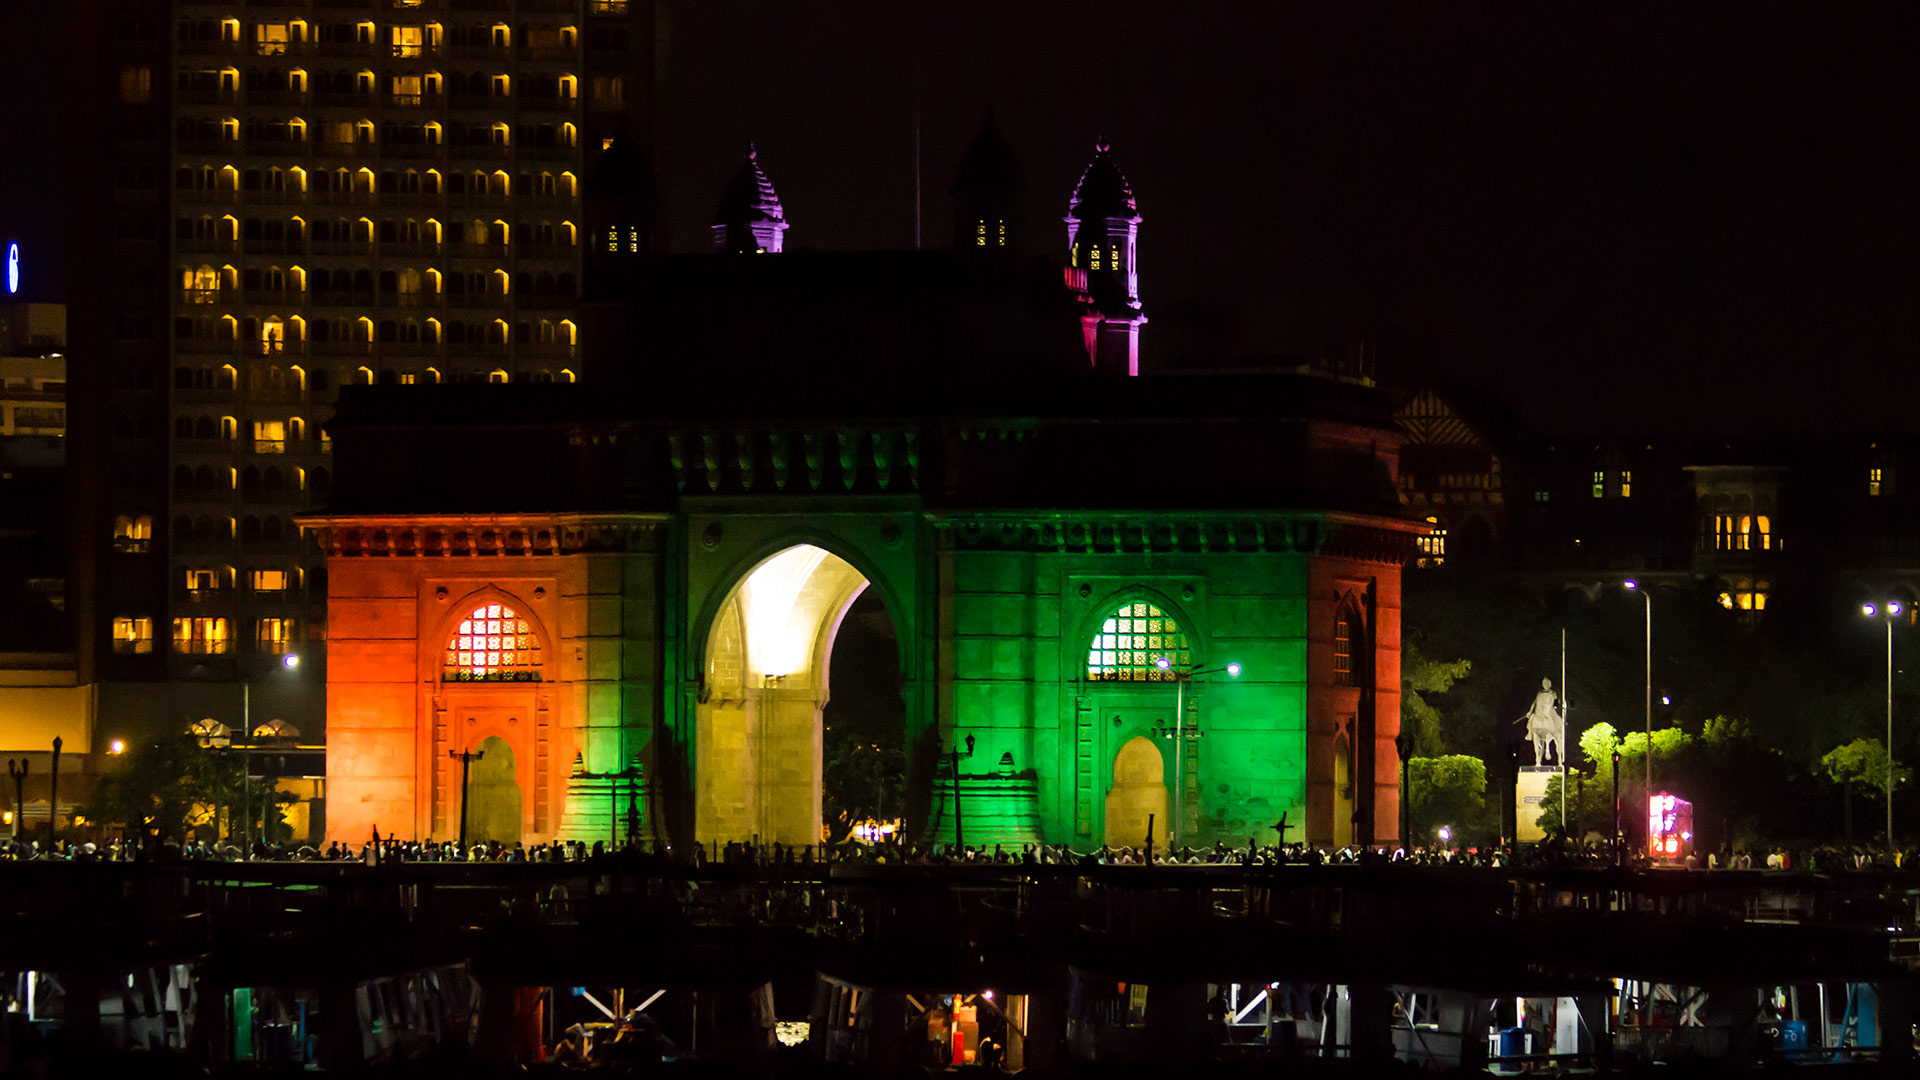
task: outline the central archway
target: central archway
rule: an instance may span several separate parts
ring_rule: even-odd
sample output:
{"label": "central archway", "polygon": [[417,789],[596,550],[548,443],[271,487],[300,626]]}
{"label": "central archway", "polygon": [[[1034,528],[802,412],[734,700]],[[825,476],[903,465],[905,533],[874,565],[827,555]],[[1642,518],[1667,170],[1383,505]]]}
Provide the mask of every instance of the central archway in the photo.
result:
{"label": "central archway", "polygon": [[763,559],[742,576],[716,612],[707,638],[696,730],[696,839],[709,844],[751,840],[763,844],[811,845],[820,842],[822,817],[822,716],[828,693],[827,663],[841,619],[869,583],[864,574],[842,558],[818,546],[800,543]]}

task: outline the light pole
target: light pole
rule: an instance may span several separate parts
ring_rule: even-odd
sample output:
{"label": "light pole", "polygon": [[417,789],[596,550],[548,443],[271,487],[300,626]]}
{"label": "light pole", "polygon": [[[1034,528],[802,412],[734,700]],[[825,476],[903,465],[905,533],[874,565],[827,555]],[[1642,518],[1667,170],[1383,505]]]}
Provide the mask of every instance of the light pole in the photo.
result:
{"label": "light pole", "polygon": [[[1183,672],[1174,670],[1170,658],[1162,656],[1153,660],[1156,667],[1172,675],[1176,684],[1176,716],[1172,734],[1175,742],[1176,756],[1174,801],[1175,809],[1169,816],[1167,835],[1168,852],[1172,852],[1178,840],[1178,824],[1184,817],[1183,785],[1184,777],[1184,757],[1183,752],[1186,735],[1184,728],[1184,686],[1196,676],[1223,672],[1234,678],[1238,677],[1242,669],[1238,661],[1211,668],[1191,668]],[[1201,736],[1196,724],[1195,738]]]}
{"label": "light pole", "polygon": [[976,741],[974,734],[967,734],[964,739],[966,749],[963,754],[957,743],[946,755],[951,760],[955,819],[955,844],[956,858],[963,862],[965,857],[965,850],[963,832],[960,761],[973,755]]}
{"label": "light pole", "polygon": [[461,762],[462,768],[461,793],[461,809],[459,833],[459,856],[462,860],[468,857],[467,852],[469,789],[470,770],[472,762],[483,759],[484,752],[477,750],[447,751],[450,758]]}
{"label": "light pole", "polygon": [[[243,761],[242,798],[241,859],[251,859],[252,818],[251,803],[251,752],[253,740],[253,731],[250,720],[250,695],[252,679],[247,677],[243,682],[243,709],[241,733],[242,737],[241,745]],[[295,653],[288,653],[280,660],[284,669],[291,671],[299,666],[299,656]]]}
{"label": "light pole", "polygon": [[20,838],[25,828],[24,807],[24,783],[28,774],[29,759],[23,758],[17,760],[9,758],[8,765],[9,774],[13,781],[16,792],[16,807],[14,819],[13,836],[16,841]]}
{"label": "light pole", "polygon": [[1403,851],[1410,849],[1410,829],[1412,810],[1410,779],[1410,760],[1414,748],[1413,739],[1407,732],[1403,731],[1395,736],[1394,742],[1401,764],[1400,844]]}
{"label": "light pole", "polygon": [[1629,580],[1624,583],[1626,589],[1639,592],[1645,602],[1645,704],[1646,756],[1644,797],[1651,799],[1652,785],[1653,745],[1651,735],[1651,631],[1652,627],[1650,590],[1641,590],[1635,580]]}
{"label": "light pole", "polygon": [[1877,615],[1883,620],[1886,630],[1886,682],[1885,686],[1887,775],[1886,780],[1886,839],[1889,864],[1897,864],[1892,800],[1895,780],[1895,763],[1893,753],[1893,621],[1904,610],[1898,601],[1889,601],[1877,609],[1875,604],[1862,605],[1863,616],[1871,618]]}

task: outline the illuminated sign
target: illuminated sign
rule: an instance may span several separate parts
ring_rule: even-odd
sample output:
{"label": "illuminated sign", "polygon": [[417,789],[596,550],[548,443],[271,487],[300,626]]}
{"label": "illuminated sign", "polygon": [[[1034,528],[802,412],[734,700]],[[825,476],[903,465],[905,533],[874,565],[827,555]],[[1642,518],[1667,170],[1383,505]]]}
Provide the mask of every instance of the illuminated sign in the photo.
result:
{"label": "illuminated sign", "polygon": [[1677,861],[1684,858],[1692,849],[1693,808],[1691,802],[1669,794],[1654,794],[1649,799],[1648,830],[1648,853],[1651,858]]}
{"label": "illuminated sign", "polygon": [[17,294],[19,289],[20,273],[20,252],[18,243],[10,243],[7,250],[6,267],[6,282],[8,294]]}

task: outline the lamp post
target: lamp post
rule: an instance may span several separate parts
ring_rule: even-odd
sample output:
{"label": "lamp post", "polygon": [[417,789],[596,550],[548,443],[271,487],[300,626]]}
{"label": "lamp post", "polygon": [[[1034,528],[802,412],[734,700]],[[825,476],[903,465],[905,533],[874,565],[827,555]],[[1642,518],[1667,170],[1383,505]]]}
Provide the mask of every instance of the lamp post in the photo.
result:
{"label": "lamp post", "polygon": [[1410,759],[1414,748],[1412,736],[1403,731],[1395,736],[1394,742],[1401,764],[1400,846],[1404,850],[1409,849],[1412,803],[1410,781]]}
{"label": "lamp post", "polygon": [[13,825],[13,838],[18,841],[24,829],[24,783],[28,773],[29,759],[22,758],[17,760],[8,759],[8,772],[14,783],[16,794],[16,806]]}
{"label": "lamp post", "polygon": [[1613,838],[1616,866],[1621,865],[1622,835],[1621,808],[1619,790],[1620,781],[1619,768],[1622,758],[1620,753],[1616,748],[1611,755],[1613,767],[1613,803],[1614,807]]}
{"label": "lamp post", "polygon": [[1629,580],[1624,583],[1627,590],[1639,592],[1645,603],[1645,728],[1646,734],[1645,797],[1650,798],[1653,793],[1652,788],[1653,745],[1651,735],[1651,704],[1652,700],[1651,685],[1651,601],[1650,590],[1641,590],[1635,580]]}
{"label": "lamp post", "polygon": [[[1184,779],[1184,745],[1186,734],[1184,727],[1184,686],[1196,676],[1223,672],[1234,678],[1238,677],[1242,669],[1238,661],[1211,668],[1191,668],[1183,672],[1174,670],[1170,658],[1162,656],[1154,660],[1155,666],[1171,674],[1176,682],[1176,713],[1173,734],[1176,752],[1174,812],[1169,815],[1167,834],[1168,851],[1172,852],[1179,838],[1177,823],[1184,817],[1183,783]],[[1195,737],[1201,736],[1196,724]]]}
{"label": "lamp post", "polygon": [[484,752],[477,750],[447,751],[450,758],[461,762],[462,771],[461,788],[461,808],[459,832],[460,858],[466,858],[467,848],[469,792],[470,769],[472,762],[484,758]]}
{"label": "lamp post", "polygon": [[1904,610],[1898,601],[1890,601],[1876,608],[1874,604],[1863,605],[1862,612],[1865,617],[1880,617],[1885,624],[1886,640],[1886,681],[1885,685],[1887,774],[1886,781],[1886,842],[1889,864],[1897,864],[1892,800],[1895,781],[1895,764],[1893,754],[1893,621]]}
{"label": "lamp post", "polygon": [[966,751],[960,751],[957,744],[946,754],[951,764],[955,819],[955,849],[959,857],[964,859],[964,850],[960,762],[962,758],[969,758],[973,755],[975,747],[975,736],[969,733],[964,739]]}
{"label": "lamp post", "polygon": [[[251,804],[251,752],[253,740],[253,731],[250,720],[250,696],[252,681],[250,677],[243,680],[243,706],[241,736],[241,745],[243,762],[242,797],[241,859],[250,859],[253,818]],[[282,667],[289,672],[295,670],[300,663],[298,653],[288,653],[281,660]]]}
{"label": "lamp post", "polygon": [[63,740],[60,736],[55,736],[52,741],[52,751],[50,781],[49,816],[49,831],[50,851],[57,851],[57,817],[58,805],[57,798],[60,754],[62,750]]}

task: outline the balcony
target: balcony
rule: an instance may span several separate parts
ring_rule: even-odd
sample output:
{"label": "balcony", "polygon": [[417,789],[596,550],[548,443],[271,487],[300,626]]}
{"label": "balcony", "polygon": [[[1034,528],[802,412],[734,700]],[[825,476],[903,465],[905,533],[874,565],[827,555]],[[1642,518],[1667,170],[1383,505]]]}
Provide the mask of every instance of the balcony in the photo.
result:
{"label": "balcony", "polygon": [[195,237],[191,238],[175,238],[175,251],[185,254],[239,254],[239,243],[233,239]]}
{"label": "balcony", "polygon": [[251,447],[252,452],[256,454],[270,454],[277,455],[286,453],[287,442],[283,439],[253,439]]}
{"label": "balcony", "polygon": [[220,640],[180,639],[176,638],[173,642],[172,651],[177,654],[188,655],[226,655],[233,651],[231,640]]}
{"label": "balcony", "polygon": [[113,641],[113,652],[117,654],[133,655],[142,654],[152,654],[154,642],[149,638],[128,640],[116,637]]}
{"label": "balcony", "polygon": [[188,106],[201,105],[234,104],[238,97],[237,91],[231,88],[216,87],[212,88],[196,88],[178,91],[177,103]]}
{"label": "balcony", "polygon": [[176,453],[187,454],[201,454],[230,455],[235,448],[235,440],[216,438],[212,439],[176,437],[173,441]]}

